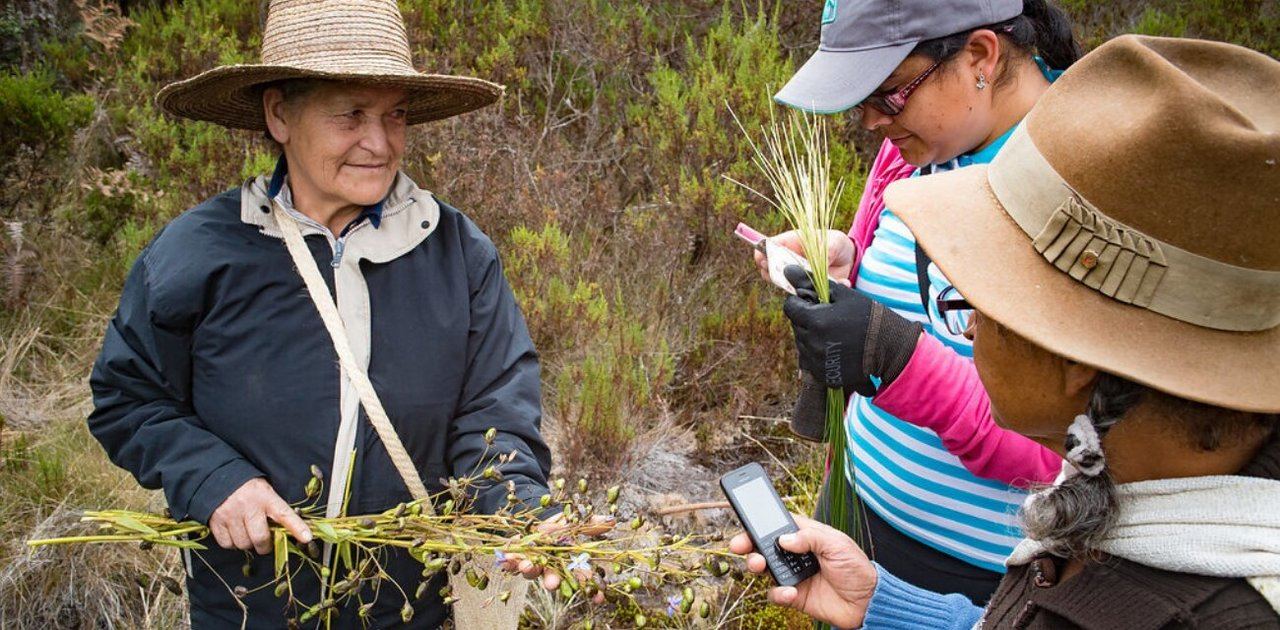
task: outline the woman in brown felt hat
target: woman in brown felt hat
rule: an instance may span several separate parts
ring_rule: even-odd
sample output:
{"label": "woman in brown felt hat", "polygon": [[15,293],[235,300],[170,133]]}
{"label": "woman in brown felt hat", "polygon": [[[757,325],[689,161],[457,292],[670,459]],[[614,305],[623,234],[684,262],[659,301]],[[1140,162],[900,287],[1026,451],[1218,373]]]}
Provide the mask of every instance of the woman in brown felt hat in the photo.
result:
{"label": "woman in brown felt hat", "polygon": [[[163,488],[173,516],[209,524],[208,550],[186,556],[192,625],[198,628],[279,628],[326,623],[326,627],[437,627],[450,615],[440,596],[443,574],[421,589],[423,567],[406,553],[381,551],[380,569],[401,587],[364,579],[342,592],[325,590],[316,574],[291,555],[289,596],[273,595],[272,522],[282,525],[302,545],[315,541],[291,506],[308,506],[327,515],[377,513],[442,489],[437,480],[485,468],[490,453],[509,453],[502,484],[479,488],[472,508],[492,512],[508,504],[508,492],[534,504],[546,491],[550,454],[540,434],[540,386],[537,356],[491,241],[465,215],[416,185],[400,168],[408,126],[468,112],[496,101],[503,88],[478,78],[422,74],[413,67],[403,19],[394,0],[273,0],[267,11],[260,64],[220,67],[166,87],[158,94],[158,106],[174,115],[268,133],[283,150],[274,174],[265,174],[203,202],[169,223],[135,262],[91,377],[95,406],[88,424],[109,455],[147,487]],[[518,596],[484,609],[510,621],[521,612]],[[493,617],[459,624],[497,628]],[[328,598],[335,605],[307,610]]]}
{"label": "woman in brown felt hat", "polygon": [[[895,183],[886,198],[968,302],[939,306],[976,309],[970,329],[978,369],[998,422],[1059,452],[1067,462],[1056,484],[1032,496],[1021,510],[1026,537],[1006,562],[1010,569],[985,611],[957,595],[940,595],[910,586],[869,561],[845,535],[803,518],[799,534],[779,540],[784,549],[817,554],[822,572],[796,588],[776,588],[771,598],[843,628],[1280,628],[1280,179],[1280,62],[1253,51],[1222,43],[1126,36],[1105,44],[1079,61],[1042,98],[991,164]],[[752,551],[745,535],[730,543],[736,552]],[[747,565],[762,572],[764,560],[752,553]],[[833,306],[796,303],[806,313]]]}

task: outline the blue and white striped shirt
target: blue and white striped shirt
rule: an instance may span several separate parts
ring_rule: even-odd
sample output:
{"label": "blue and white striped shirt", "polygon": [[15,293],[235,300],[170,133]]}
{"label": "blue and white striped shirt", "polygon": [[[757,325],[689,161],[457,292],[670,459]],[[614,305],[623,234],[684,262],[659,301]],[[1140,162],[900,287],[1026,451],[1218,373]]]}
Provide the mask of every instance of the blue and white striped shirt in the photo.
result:
{"label": "blue and white striped shirt", "polygon": [[[1016,514],[1027,493],[999,482],[973,476],[945,447],[937,434],[897,418],[876,406],[870,399],[854,394],[846,415],[849,466],[857,492],[866,506],[903,533],[931,547],[985,569],[1004,573],[1003,561],[1021,538]],[[934,264],[929,266],[929,313],[921,302],[913,234],[888,208],[882,212],[872,243],[864,253],[854,287],[908,319],[921,323],[926,331],[963,356],[972,358],[972,346],[966,338],[949,334],[936,309],[935,297],[950,284]],[[932,173],[991,161],[1007,138],[1008,133],[981,151],[931,168]]]}

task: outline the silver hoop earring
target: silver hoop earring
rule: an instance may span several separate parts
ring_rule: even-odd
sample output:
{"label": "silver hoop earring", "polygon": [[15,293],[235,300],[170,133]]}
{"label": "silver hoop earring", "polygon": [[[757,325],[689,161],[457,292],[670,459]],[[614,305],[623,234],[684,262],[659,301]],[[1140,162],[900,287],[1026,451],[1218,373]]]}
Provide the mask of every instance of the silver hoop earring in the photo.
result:
{"label": "silver hoop earring", "polygon": [[976,85],[977,89],[984,90],[987,85],[984,73],[980,73],[977,80]]}

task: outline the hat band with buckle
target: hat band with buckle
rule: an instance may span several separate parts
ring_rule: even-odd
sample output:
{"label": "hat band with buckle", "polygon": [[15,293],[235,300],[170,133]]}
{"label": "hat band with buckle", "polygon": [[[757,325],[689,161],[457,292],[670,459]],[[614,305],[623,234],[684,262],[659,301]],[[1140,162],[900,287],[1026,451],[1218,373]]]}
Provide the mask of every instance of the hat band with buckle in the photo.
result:
{"label": "hat band with buckle", "polygon": [[1015,130],[986,173],[991,189],[1007,213],[1032,240],[1034,248],[1055,267],[1085,285],[1116,300],[1195,325],[1224,331],[1262,331],[1280,326],[1280,272],[1245,268],[1204,257],[1149,236],[1108,216],[1069,186],[1037,149],[1024,124]]}

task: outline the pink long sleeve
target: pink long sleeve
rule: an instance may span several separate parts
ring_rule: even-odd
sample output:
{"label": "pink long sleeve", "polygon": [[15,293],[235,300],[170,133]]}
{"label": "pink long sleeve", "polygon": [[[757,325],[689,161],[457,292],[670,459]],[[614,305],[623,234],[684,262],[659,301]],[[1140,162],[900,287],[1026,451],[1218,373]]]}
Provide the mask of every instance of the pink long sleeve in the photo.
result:
{"label": "pink long sleeve", "polygon": [[[910,177],[916,167],[904,161],[897,147],[886,139],[882,143],[869,171],[854,221],[848,234],[854,243],[856,252],[855,263],[860,262],[863,254],[872,241],[879,219],[884,207],[883,194],[888,185],[898,180]],[[851,271],[851,281],[856,280],[857,263]]]}
{"label": "pink long sleeve", "polygon": [[945,447],[974,475],[1020,487],[1051,483],[1061,469],[1061,459],[1057,454],[1026,437],[998,426],[993,419],[988,396],[978,377],[974,364],[943,345],[941,341],[927,334],[922,334],[916,349],[904,370],[892,383],[877,394],[873,401],[880,408],[903,420],[932,430],[940,436]]}

